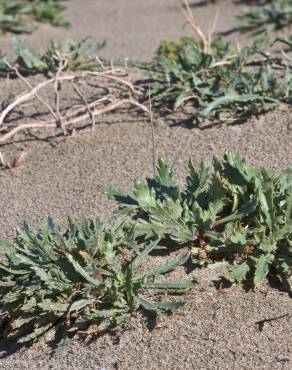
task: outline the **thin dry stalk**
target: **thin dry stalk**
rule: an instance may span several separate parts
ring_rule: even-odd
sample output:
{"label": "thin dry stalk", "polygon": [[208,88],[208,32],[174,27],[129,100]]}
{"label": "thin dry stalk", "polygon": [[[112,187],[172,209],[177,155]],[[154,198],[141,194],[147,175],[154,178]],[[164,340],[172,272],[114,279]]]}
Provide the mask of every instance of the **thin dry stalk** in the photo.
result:
{"label": "thin dry stalk", "polygon": [[[11,69],[14,70],[16,74],[24,83],[32,92],[34,89],[27,79],[24,78],[20,72],[16,67],[11,65],[7,60],[4,60],[5,64]],[[57,117],[52,107],[39,95],[37,91],[36,90],[34,94],[38,100],[48,109],[52,116],[56,119]]]}
{"label": "thin dry stalk", "polygon": [[90,106],[87,101],[83,94],[81,93],[76,84],[72,81],[71,83],[74,90],[79,97],[83,102],[85,106],[87,112],[91,119],[92,124],[92,128],[94,131],[96,122],[95,120],[95,117]]}
{"label": "thin dry stalk", "polygon": [[[0,143],[3,143],[15,136],[15,135],[21,131],[27,130],[31,130],[43,128],[50,129],[55,129],[57,121],[53,120],[51,121],[45,121],[33,123],[21,124],[15,127],[5,134],[0,137]],[[96,109],[91,113],[95,117],[107,113],[114,111],[122,106],[126,105],[130,105],[141,109],[145,112],[149,114],[149,110],[136,101],[128,99],[123,99],[108,105],[101,109]],[[66,127],[71,125],[78,124],[82,123],[90,118],[89,113],[85,113],[68,121],[63,123]]]}
{"label": "thin dry stalk", "polygon": [[54,85],[55,95],[55,104],[56,108],[57,120],[58,127],[61,127],[65,136],[67,133],[66,127],[61,113],[60,110],[60,98],[61,84],[59,80],[59,78],[66,67],[68,63],[68,60],[60,54],[56,54],[57,59],[58,57],[59,64],[55,77]]}
{"label": "thin dry stalk", "polygon": [[106,70],[106,67],[102,61],[97,55],[95,58],[97,62],[98,65],[104,70]]}
{"label": "thin dry stalk", "polygon": [[153,172],[154,178],[156,175],[156,153],[154,129],[154,122],[152,108],[151,94],[150,85],[148,90],[149,104],[149,113],[151,128],[152,149],[152,162]]}
{"label": "thin dry stalk", "polygon": [[[71,117],[73,117],[85,112],[86,108],[85,109],[84,105],[78,106],[77,105],[75,106],[70,108],[64,113],[64,117],[67,119]],[[92,112],[92,109],[98,106],[112,101],[112,96],[113,95],[109,94],[106,96],[101,98],[90,103],[87,104]]]}
{"label": "thin dry stalk", "polygon": [[182,11],[187,21],[195,32],[199,37],[200,38],[203,45],[204,52],[208,53],[210,49],[210,40],[205,35],[198,24],[194,18],[192,11],[187,0],[181,0],[180,5]]}
{"label": "thin dry stalk", "polygon": [[154,126],[154,122],[152,108],[151,94],[150,85],[148,94],[149,98],[149,107],[150,119],[151,129],[152,147],[152,158],[153,172],[154,178],[156,175],[156,148],[155,143]]}
{"label": "thin dry stalk", "polygon": [[[39,91],[45,88],[49,85],[55,82],[55,77],[50,79],[43,82],[39,84],[35,87],[28,93],[24,93],[18,97],[1,112],[0,117],[0,125],[3,125],[5,119],[10,112],[18,106],[28,101],[33,97],[37,95]],[[111,73],[116,76],[123,75],[124,71],[119,68],[116,69],[99,72],[85,71],[79,74],[73,75],[65,75],[58,78],[59,83],[63,83],[67,81],[77,81],[80,79],[84,79],[88,76],[95,76],[99,78],[104,78]],[[121,77],[118,82],[127,86],[129,81],[124,81]],[[52,108],[47,107],[53,115],[56,120],[57,118]]]}
{"label": "thin dry stalk", "polygon": [[[50,79],[41,83],[35,87],[29,92],[23,94],[18,97],[1,112],[0,119],[0,125],[3,125],[4,121],[7,116],[13,109],[22,104],[30,100],[30,99],[38,94],[38,91],[42,89],[48,85],[54,82],[54,78]],[[64,81],[65,80],[71,80],[75,78],[75,76],[68,76],[60,78],[60,80]],[[55,114],[56,113],[52,113],[53,116],[57,118]]]}
{"label": "thin dry stalk", "polygon": [[209,31],[208,34],[208,40],[209,50],[211,50],[212,41],[213,35],[217,27],[218,20],[219,16],[219,10],[217,9],[214,19],[212,27]]}

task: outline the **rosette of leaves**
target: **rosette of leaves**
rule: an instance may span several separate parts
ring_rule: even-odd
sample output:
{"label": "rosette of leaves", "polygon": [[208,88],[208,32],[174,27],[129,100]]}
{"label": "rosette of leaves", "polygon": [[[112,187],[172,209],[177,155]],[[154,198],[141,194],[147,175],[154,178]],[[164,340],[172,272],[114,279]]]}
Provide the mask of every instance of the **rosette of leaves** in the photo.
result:
{"label": "rosette of leaves", "polygon": [[159,281],[159,274],[163,274],[174,269],[185,262],[189,256],[184,255],[163,265],[144,271],[139,269],[139,265],[145,256],[151,252],[158,242],[154,241],[144,246],[140,252],[133,253],[133,257],[128,259],[122,258],[118,252],[119,247],[129,247],[132,251],[136,250],[130,234],[125,234],[123,222],[107,228],[99,221],[82,220],[78,223],[69,218],[69,228],[65,234],[61,234],[61,227],[49,217],[48,224],[41,228],[39,233],[35,234],[25,225],[19,228],[16,243],[0,242],[0,250],[6,257],[0,264],[0,318],[1,336],[8,340],[24,343],[33,341],[54,326],[64,339],[71,333],[79,332],[88,335],[98,334],[115,326],[126,320],[135,309],[142,308],[160,315],[179,307],[184,303],[180,301],[154,301],[149,298],[154,294],[179,293],[192,286],[192,281],[167,282],[163,283]]}
{"label": "rosette of leaves", "polygon": [[251,30],[256,33],[260,33],[268,28],[272,30],[278,30],[286,27],[292,24],[292,5],[291,0],[271,0],[266,3],[255,6],[251,6],[247,7],[242,15],[238,16],[238,25],[243,31],[247,31]]}
{"label": "rosette of leaves", "polygon": [[280,58],[273,59],[264,53],[270,42],[266,35],[261,35],[252,45],[245,47],[240,51],[234,49],[229,42],[219,39],[213,41],[208,51],[202,42],[190,37],[185,37],[178,43],[164,41],[159,48],[151,65],[140,66],[151,79],[151,95],[155,104],[162,108],[166,106],[175,111],[179,109],[191,117],[196,125],[206,120],[210,122],[234,122],[238,120],[243,120],[252,115],[258,115],[273,109],[282,102],[291,102],[292,94],[291,69],[283,68],[282,72],[276,71],[275,66],[279,67]]}
{"label": "rosette of leaves", "polygon": [[238,152],[229,152],[220,160],[214,156],[213,163],[213,173],[209,172],[206,162],[202,162],[199,170],[195,169],[191,161],[189,163],[189,174],[186,179],[186,186],[182,189],[176,181],[174,173],[161,159],[157,168],[158,175],[145,181],[135,181],[133,196],[126,195],[119,191],[106,187],[101,188],[104,193],[118,202],[120,212],[132,217],[134,228],[134,237],[148,239],[170,239],[179,245],[189,245],[192,250],[192,259],[195,264],[203,265],[226,259],[234,265],[227,276],[234,281],[249,281],[256,286],[262,283],[270,272],[279,278],[286,288],[291,288],[292,244],[292,167],[277,176],[272,176],[264,169],[249,165],[241,159]]}
{"label": "rosette of leaves", "polygon": [[22,33],[32,33],[35,29],[35,25],[33,24],[33,20],[44,23],[48,23],[58,27],[68,27],[69,23],[63,18],[61,14],[66,8],[57,0],[0,0],[0,28],[3,32]]}
{"label": "rosette of leaves", "polygon": [[[20,72],[26,75],[42,73],[46,74],[51,73],[55,73],[58,69],[60,61],[60,56],[64,56],[67,61],[66,69],[71,71],[86,70],[91,70],[96,68],[96,62],[93,56],[106,46],[106,41],[97,44],[93,48],[88,42],[88,37],[79,42],[75,42],[69,38],[67,38],[60,44],[53,42],[50,43],[46,51],[42,54],[31,48],[15,36],[12,36],[12,46],[16,55],[16,59],[13,64]],[[0,62],[0,73],[14,73],[14,70],[6,65],[2,55]]]}

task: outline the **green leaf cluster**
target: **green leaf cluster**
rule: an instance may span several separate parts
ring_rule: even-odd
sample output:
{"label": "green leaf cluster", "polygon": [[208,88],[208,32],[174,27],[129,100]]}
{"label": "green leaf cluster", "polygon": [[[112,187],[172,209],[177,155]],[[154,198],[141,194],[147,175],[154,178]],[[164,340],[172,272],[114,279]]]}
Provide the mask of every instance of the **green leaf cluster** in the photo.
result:
{"label": "green leaf cluster", "polygon": [[242,15],[238,16],[238,26],[245,31],[253,30],[256,33],[260,33],[268,28],[272,30],[278,30],[286,27],[292,24],[292,5],[291,0],[269,0],[266,4],[262,4],[257,6],[251,6],[247,7]]}
{"label": "green leaf cluster", "polygon": [[[192,281],[162,282],[159,277],[184,263],[189,258],[189,254],[181,256],[160,266],[145,271],[140,269],[140,262],[158,245],[155,240],[143,245],[140,251],[130,233],[125,233],[124,222],[118,222],[110,227],[102,223],[99,219],[93,220],[82,219],[79,223],[69,217],[69,229],[63,234],[61,226],[49,217],[47,224],[41,227],[40,231],[36,234],[25,224],[18,229],[16,243],[0,242],[0,251],[6,258],[0,262],[0,322],[1,336],[8,340],[24,343],[33,341],[53,327],[57,328],[65,338],[75,332],[91,335],[102,333],[126,320],[133,311],[141,308],[162,316],[166,313],[180,307],[184,302],[169,300],[150,299],[166,293],[181,293],[193,285]],[[125,248],[129,249],[130,257],[122,253]]]}
{"label": "green leaf cluster", "polygon": [[58,27],[68,27],[69,23],[63,18],[61,14],[65,8],[58,0],[0,0],[0,28],[3,32],[22,33],[31,33],[34,31],[35,27],[33,20],[44,23],[48,23]]}
{"label": "green leaf cluster", "polygon": [[152,81],[151,95],[155,103],[160,107],[169,107],[175,110],[179,108],[191,116],[196,124],[200,123],[206,120],[213,122],[233,122],[237,120],[243,120],[252,115],[258,115],[273,109],[281,102],[291,102],[292,96],[292,76],[289,64],[281,69],[281,58],[272,59],[265,52],[270,42],[266,35],[262,35],[251,44],[239,51],[234,49],[230,43],[220,39],[214,40],[207,52],[203,43],[191,37],[184,37],[178,43],[163,41],[160,46],[153,61],[150,65],[141,65],[142,70],[151,77]]}
{"label": "green leaf cluster", "polygon": [[[71,71],[86,70],[90,70],[96,68],[96,61],[93,56],[106,46],[106,40],[93,47],[88,43],[88,37],[79,42],[75,42],[71,39],[67,38],[60,44],[53,42],[50,43],[45,52],[41,54],[31,48],[15,36],[12,36],[12,46],[16,55],[16,59],[13,63],[12,66],[17,68],[24,75],[42,73],[46,74],[51,73],[56,73],[60,64],[59,56],[65,56],[67,61],[66,69]],[[14,70],[7,66],[2,56],[0,60],[0,73],[5,74],[9,73],[13,74]]]}
{"label": "green leaf cluster", "polygon": [[192,250],[192,259],[195,264],[203,265],[226,259],[234,265],[227,275],[231,280],[251,282],[253,286],[260,285],[265,279],[269,272],[277,276],[285,288],[291,290],[292,244],[292,167],[277,176],[270,175],[265,169],[249,165],[240,156],[238,151],[226,153],[221,161],[214,156],[212,173],[211,174],[206,163],[202,162],[198,170],[189,161],[189,172],[183,189],[176,183],[174,172],[160,159],[157,169],[158,175],[145,181],[135,181],[132,197],[107,187],[103,187],[103,191],[108,197],[113,198],[118,202],[120,212],[132,217],[134,238],[168,240],[170,239],[178,245],[189,245]]}

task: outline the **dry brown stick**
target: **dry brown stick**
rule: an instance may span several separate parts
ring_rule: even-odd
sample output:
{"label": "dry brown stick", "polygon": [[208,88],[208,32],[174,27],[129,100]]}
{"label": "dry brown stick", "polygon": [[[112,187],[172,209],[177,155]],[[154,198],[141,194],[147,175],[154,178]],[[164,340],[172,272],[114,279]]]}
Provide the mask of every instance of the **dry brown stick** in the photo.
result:
{"label": "dry brown stick", "polygon": [[[41,83],[35,87],[29,92],[25,94],[19,96],[15,101],[10,104],[1,112],[0,119],[0,125],[2,125],[4,121],[6,116],[17,106],[27,101],[31,98],[36,95],[38,91],[50,84],[54,82],[54,78],[50,79]],[[60,80],[64,81],[67,80],[71,80],[77,77],[73,76],[63,76],[65,77],[60,77]]]}
{"label": "dry brown stick", "polygon": [[93,113],[92,112],[91,108],[86,99],[83,95],[79,90],[76,84],[72,81],[71,83],[73,88],[76,93],[80,98],[83,102],[88,113],[91,119],[92,123],[92,129],[96,128],[95,127],[96,122],[95,121],[95,117]]}
{"label": "dry brown stick", "polygon": [[218,21],[219,13],[219,9],[217,9],[215,15],[213,23],[212,28],[209,30],[207,39],[208,41],[208,45],[209,51],[211,51],[212,41],[213,35],[216,29]]}
{"label": "dry brown stick", "polygon": [[103,70],[106,70],[106,68],[102,61],[101,60],[97,55],[95,58],[97,62]]}
{"label": "dry brown stick", "polygon": [[122,79],[113,75],[105,75],[101,77],[108,79],[121,83],[123,85],[124,85],[130,89],[133,94],[136,94],[143,95],[143,93],[144,92],[140,91],[133,86],[133,84],[128,81]]}
{"label": "dry brown stick", "polygon": [[185,17],[192,28],[197,34],[200,38],[203,44],[204,50],[206,52],[208,52],[209,48],[209,44],[208,39],[203,32],[196,21],[195,20],[193,16],[192,11],[187,0],[181,0],[180,5],[180,6]]}
{"label": "dry brown stick", "polygon": [[[15,101],[10,104],[1,112],[0,117],[0,125],[2,125],[4,121],[6,116],[17,106],[27,101],[38,93],[38,91],[55,82],[55,77],[51,79],[41,83],[35,87],[28,93],[18,96]],[[85,77],[89,75],[99,77],[106,77],[110,73],[117,73],[123,71],[120,69],[116,69],[112,71],[97,72],[85,71],[78,75],[70,75],[60,76],[58,79],[59,83],[67,81],[74,81]],[[123,83],[129,87],[128,81],[123,80],[119,78],[118,82]],[[53,110],[51,109],[55,119],[57,117]]]}
{"label": "dry brown stick", "polygon": [[[65,114],[65,118],[69,118],[77,115],[85,111],[86,110],[83,104],[80,108],[75,108],[77,107],[77,105],[76,105],[72,107],[74,110],[70,111],[69,109]],[[106,102],[111,102],[112,100],[112,96],[110,95],[108,95],[104,97],[92,102],[88,104],[90,109],[90,110],[100,104]]]}
{"label": "dry brown stick", "polygon": [[[23,81],[26,86],[28,86],[31,90],[35,90],[34,89],[27,79],[25,79],[16,67],[11,65],[8,61],[4,59],[5,64],[11,69],[13,69],[18,77]],[[52,116],[56,119],[57,117],[52,108],[36,91],[34,95],[35,95],[40,102],[48,109]]]}
{"label": "dry brown stick", "polygon": [[[76,105],[71,108],[75,108],[74,110],[70,112],[69,109],[64,115],[64,116],[66,119],[74,117],[86,111],[86,109],[83,104],[82,107],[76,108]],[[112,102],[112,97],[108,96],[101,98],[88,104],[91,110],[95,107],[103,103],[108,102]],[[43,121],[46,124],[52,124],[56,125],[56,121],[54,118],[53,120]],[[7,127],[6,125],[1,128],[0,127],[0,132],[5,131],[7,131]],[[11,123],[9,123],[9,127],[15,127],[15,124]],[[18,126],[16,123],[16,127]],[[40,125],[42,124],[40,123],[39,123]]]}
{"label": "dry brown stick", "polygon": [[[122,99],[116,102],[113,102],[105,107],[100,109],[96,109],[91,113],[95,116],[114,110],[118,108],[123,105],[129,104],[134,106],[145,112],[145,113],[149,115],[150,113],[148,109],[142,104],[132,99]],[[85,113],[82,115],[72,119],[66,123],[66,125],[74,123],[78,123],[80,118],[83,120],[85,118],[83,117],[88,118],[88,114]]]}
{"label": "dry brown stick", "polygon": [[32,123],[22,124],[14,128],[5,134],[0,137],[0,143],[2,143],[6,141],[14,136],[20,131],[31,129],[46,128],[56,128],[56,121],[52,122],[54,123],[44,123],[46,122],[40,123]]}
{"label": "dry brown stick", "polygon": [[[64,112],[64,116],[66,119],[71,118],[80,114],[87,110],[86,109],[83,104],[82,107],[76,108],[77,105],[74,105],[71,109],[73,108],[74,109],[73,111],[69,111],[69,109],[65,114]],[[108,102],[112,102],[112,97],[108,95],[104,97],[90,103],[89,104],[90,109],[91,109],[103,103]],[[56,125],[56,119],[52,119],[54,120],[42,121],[45,123],[55,123]],[[5,124],[4,126],[0,128],[0,132],[5,131],[7,131],[7,127]],[[9,123],[9,127],[17,127],[17,124]]]}
{"label": "dry brown stick", "polygon": [[59,64],[55,77],[54,85],[55,95],[55,101],[57,118],[58,122],[57,123],[59,127],[63,130],[64,135],[67,135],[66,126],[64,125],[64,121],[62,115],[60,111],[60,97],[61,83],[59,80],[59,78],[62,72],[66,67],[68,63],[68,60],[60,54],[59,53],[55,55],[58,58]]}
{"label": "dry brown stick", "polygon": [[[140,93],[140,91],[138,91],[138,88],[135,88],[132,83],[122,78],[127,76],[127,73],[121,69],[115,69],[117,70],[113,70],[101,72],[88,71],[86,74],[86,75],[99,77],[116,81],[126,86],[134,93]],[[116,72],[123,72],[123,74],[118,76],[118,73]]]}
{"label": "dry brown stick", "polygon": [[[127,104],[135,106],[143,111],[148,114],[150,113],[148,109],[146,107],[132,99],[123,99],[108,105],[106,107],[99,109],[94,110],[92,113],[96,116],[112,111],[122,106]],[[72,124],[79,123],[80,121],[88,118],[88,114],[86,113],[78,117],[74,118],[66,124]]]}
{"label": "dry brown stick", "polygon": [[[0,143],[2,143],[14,136],[20,131],[32,129],[47,128],[56,128],[56,121],[51,121],[47,122],[42,122],[22,124],[14,128],[5,134],[0,137]],[[133,105],[141,109],[145,112],[149,114],[149,110],[141,104],[133,100],[129,99],[123,99],[113,103],[101,109],[97,109],[92,112],[94,116],[97,116],[114,110],[125,104]],[[74,118],[64,123],[66,126],[76,124],[86,120],[89,116],[88,113],[85,113],[80,116]]]}

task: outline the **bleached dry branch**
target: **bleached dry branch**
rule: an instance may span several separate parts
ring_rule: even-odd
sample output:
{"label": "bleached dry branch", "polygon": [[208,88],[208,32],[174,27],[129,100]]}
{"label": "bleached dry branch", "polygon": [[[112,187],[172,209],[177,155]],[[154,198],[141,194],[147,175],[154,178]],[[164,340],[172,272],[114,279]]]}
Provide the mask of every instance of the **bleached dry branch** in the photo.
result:
{"label": "bleached dry branch", "polygon": [[[117,68],[113,66],[100,68],[97,62],[97,71],[84,71],[81,73],[73,74],[65,73],[66,57],[59,55],[59,67],[54,77],[33,86],[24,78],[15,67],[15,71],[18,77],[21,78],[29,90],[24,92],[20,95],[11,103],[3,109],[0,115],[0,144],[4,143],[12,139],[15,135],[21,131],[40,129],[56,129],[61,128],[65,136],[68,132],[69,128],[75,129],[77,125],[84,124],[86,120],[90,120],[94,129],[96,122],[96,117],[100,115],[114,111],[119,108],[126,106],[130,109],[134,108],[142,111],[150,116],[150,110],[144,105],[140,103],[138,99],[142,92],[127,79],[128,75],[125,69]],[[7,122],[8,116],[17,108],[23,108],[24,104],[34,100],[32,99],[37,98],[51,115],[53,118],[44,121],[20,122]],[[69,109],[64,107],[61,90],[65,90],[64,85],[69,82],[80,103],[72,105]],[[93,80],[97,85],[96,89],[102,89],[108,92],[102,94],[93,100],[88,97],[79,89],[78,84],[84,82],[88,85],[93,84]],[[47,94],[54,96],[54,104],[50,104],[40,96],[40,92],[44,92],[44,89]],[[106,81],[112,81],[115,87],[108,88],[106,85]]]}

